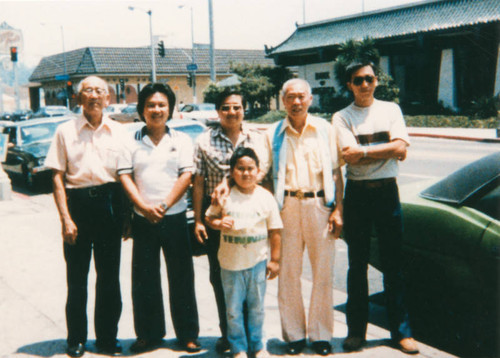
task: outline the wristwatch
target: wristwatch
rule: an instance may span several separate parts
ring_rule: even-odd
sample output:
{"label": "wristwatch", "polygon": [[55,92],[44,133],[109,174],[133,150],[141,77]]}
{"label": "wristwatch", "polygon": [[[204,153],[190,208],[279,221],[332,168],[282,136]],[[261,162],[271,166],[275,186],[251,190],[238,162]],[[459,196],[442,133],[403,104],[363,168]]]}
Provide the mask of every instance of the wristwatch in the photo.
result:
{"label": "wristwatch", "polygon": [[168,209],[168,205],[164,202],[163,201],[160,205],[161,208],[165,211],[169,210]]}

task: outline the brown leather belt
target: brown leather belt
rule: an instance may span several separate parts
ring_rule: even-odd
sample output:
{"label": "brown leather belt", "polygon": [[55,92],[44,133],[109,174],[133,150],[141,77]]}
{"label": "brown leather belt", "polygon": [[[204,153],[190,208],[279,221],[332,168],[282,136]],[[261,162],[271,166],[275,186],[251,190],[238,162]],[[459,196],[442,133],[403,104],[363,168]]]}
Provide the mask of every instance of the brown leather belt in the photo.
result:
{"label": "brown leather belt", "polygon": [[371,189],[374,188],[380,188],[389,184],[397,183],[396,182],[396,178],[392,177],[393,178],[386,178],[370,180],[349,180],[349,183],[354,186],[362,188],[367,188]]}
{"label": "brown leather belt", "polygon": [[321,190],[317,192],[304,192],[300,190],[296,191],[291,191],[285,190],[284,192],[285,196],[288,196],[295,197],[298,199],[309,198],[320,197],[324,197],[324,190]]}

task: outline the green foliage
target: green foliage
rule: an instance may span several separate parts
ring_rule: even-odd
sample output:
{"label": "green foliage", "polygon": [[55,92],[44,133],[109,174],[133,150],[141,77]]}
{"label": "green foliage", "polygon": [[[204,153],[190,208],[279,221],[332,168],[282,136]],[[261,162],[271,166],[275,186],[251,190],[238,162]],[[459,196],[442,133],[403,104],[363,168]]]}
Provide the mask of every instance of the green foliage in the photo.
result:
{"label": "green foliage", "polygon": [[499,95],[491,97],[483,97],[473,100],[470,105],[464,112],[469,115],[472,119],[483,119],[491,117],[497,115],[500,108],[500,99]]}
{"label": "green foliage", "polygon": [[205,89],[203,92],[204,100],[205,103],[215,103],[216,99],[220,92],[221,92],[225,89],[221,87],[217,87],[214,83],[210,83]]}
{"label": "green foliage", "polygon": [[400,91],[395,82],[391,76],[379,70],[378,77],[378,85],[375,90],[374,97],[380,100],[389,101],[399,103],[399,93]]}
{"label": "green foliage", "polygon": [[370,61],[377,65],[378,65],[380,59],[380,55],[378,51],[375,47],[375,41],[369,38],[365,38],[363,41],[349,40],[339,46],[339,55],[337,56],[334,68],[335,75],[342,91],[348,92],[346,84],[348,80],[346,76],[346,69],[349,64],[356,62]]}
{"label": "green foliage", "polygon": [[255,122],[260,123],[273,123],[282,119],[286,117],[286,112],[284,111],[277,110],[275,111],[270,111],[256,119]]}
{"label": "green foliage", "polygon": [[441,127],[454,128],[498,128],[500,125],[500,120],[497,118],[471,120],[468,116],[456,116],[434,115],[423,115],[409,116],[405,115],[405,122],[408,127],[424,127],[437,128]]}
{"label": "green foliage", "polygon": [[[334,67],[335,76],[340,86],[340,93],[333,101],[340,103],[347,97],[352,99],[352,95],[349,91],[346,84],[348,80],[346,74],[346,69],[348,65],[354,62],[365,62],[370,61],[378,67],[380,59],[380,55],[378,51],[375,47],[375,42],[368,37],[361,41],[349,40],[340,45],[339,52]],[[377,99],[399,103],[399,89],[391,76],[377,69],[376,74],[378,77],[378,85],[374,95]]]}

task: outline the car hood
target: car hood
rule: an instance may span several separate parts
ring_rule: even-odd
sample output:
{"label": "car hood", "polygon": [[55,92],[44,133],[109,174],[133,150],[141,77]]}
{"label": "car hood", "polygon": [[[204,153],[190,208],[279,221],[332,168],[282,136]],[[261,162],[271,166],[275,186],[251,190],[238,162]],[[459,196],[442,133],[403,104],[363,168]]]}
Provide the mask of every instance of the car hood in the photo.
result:
{"label": "car hood", "polygon": [[16,146],[15,149],[19,152],[29,153],[31,155],[36,158],[42,158],[46,157],[48,151],[51,144],[51,143],[52,142],[49,141],[45,142],[38,142],[32,143],[25,145],[20,146]]}

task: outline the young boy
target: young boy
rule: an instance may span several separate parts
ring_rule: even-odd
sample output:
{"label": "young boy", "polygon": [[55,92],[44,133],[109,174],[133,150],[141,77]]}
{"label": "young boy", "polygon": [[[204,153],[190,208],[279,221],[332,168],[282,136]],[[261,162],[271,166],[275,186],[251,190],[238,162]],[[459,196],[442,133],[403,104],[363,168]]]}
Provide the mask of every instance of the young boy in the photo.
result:
{"label": "young boy", "polygon": [[[230,173],[235,185],[222,206],[210,206],[206,213],[208,225],[217,230],[221,230],[221,238],[218,258],[220,262],[222,283],[227,306],[228,338],[234,358],[244,358],[248,352],[254,353],[257,358],[266,356],[262,340],[262,329],[264,317],[264,298],[266,286],[265,280],[274,278],[278,275],[280,254],[280,229],[283,227],[277,204],[271,193],[257,184],[257,178],[259,161],[253,149],[241,147],[235,150],[230,160]],[[248,337],[245,330],[243,315],[243,304],[246,300],[248,308]],[[270,259],[268,262],[268,240],[270,245]]]}

